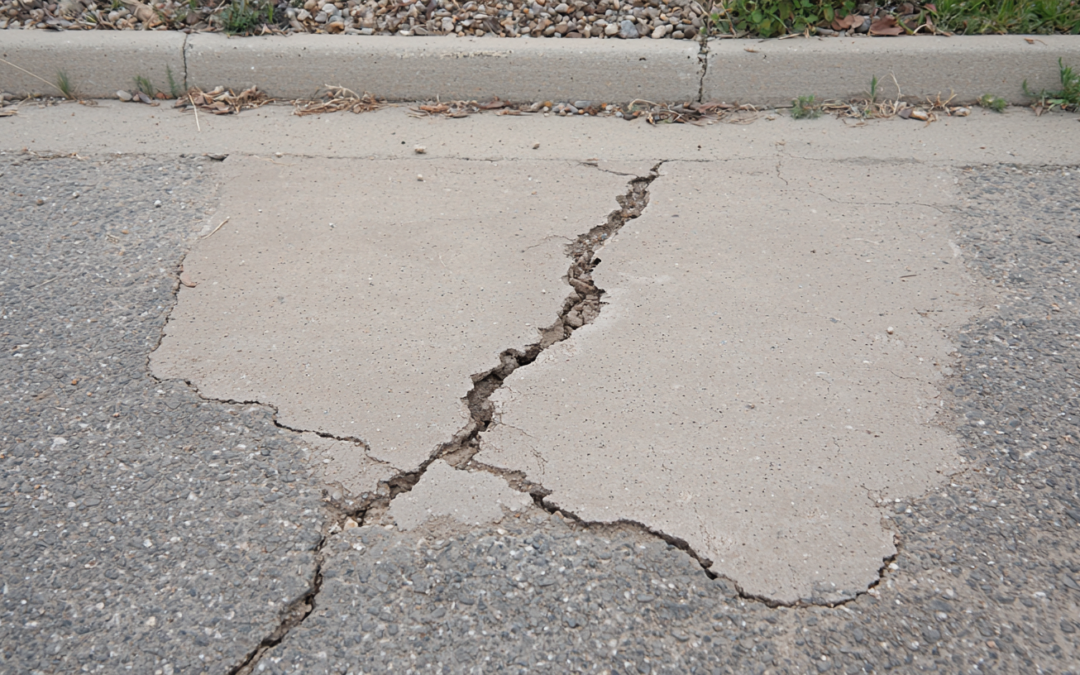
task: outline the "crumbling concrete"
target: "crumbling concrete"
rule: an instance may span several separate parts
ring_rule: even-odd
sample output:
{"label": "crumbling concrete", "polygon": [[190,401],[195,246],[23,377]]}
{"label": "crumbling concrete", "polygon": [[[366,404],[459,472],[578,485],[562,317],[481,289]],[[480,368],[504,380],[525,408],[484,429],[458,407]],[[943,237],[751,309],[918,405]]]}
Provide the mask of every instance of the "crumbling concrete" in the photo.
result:
{"label": "crumbling concrete", "polygon": [[388,514],[400,529],[407,530],[415,529],[429,520],[448,517],[466,525],[477,525],[500,520],[505,514],[504,509],[514,512],[530,506],[533,502],[530,496],[512,489],[503,479],[487,473],[456,470],[444,461],[435,459],[428,467],[413,489],[396,497],[390,504]]}

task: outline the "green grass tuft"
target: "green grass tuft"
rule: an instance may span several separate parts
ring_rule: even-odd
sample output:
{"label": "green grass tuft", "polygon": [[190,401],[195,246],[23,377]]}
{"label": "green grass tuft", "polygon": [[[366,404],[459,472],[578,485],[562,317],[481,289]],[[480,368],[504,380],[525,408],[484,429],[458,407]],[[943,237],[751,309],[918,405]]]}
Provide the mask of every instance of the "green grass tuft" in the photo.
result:
{"label": "green grass tuft", "polygon": [[1002,113],[1008,105],[1007,101],[1004,99],[988,93],[979,98],[978,103],[981,107],[987,108],[995,112]]}
{"label": "green grass tuft", "polygon": [[811,95],[807,96],[800,96],[792,102],[791,116],[793,119],[816,118],[821,114],[820,107],[815,101],[815,96]]}
{"label": "green grass tuft", "polygon": [[135,77],[136,88],[147,96],[152,98],[156,96],[157,90],[149,79],[144,76],[140,75]]}
{"label": "green grass tuft", "polygon": [[175,79],[170,66],[167,66],[167,78],[169,86],[171,98],[178,99],[184,93],[181,85]]}
{"label": "green grass tuft", "polygon": [[56,85],[66,100],[73,100],[77,97],[74,92],[73,87],[69,78],[65,71],[58,71]]}
{"label": "green grass tuft", "polygon": [[1026,96],[1037,99],[1036,106],[1051,112],[1055,107],[1064,110],[1075,110],[1080,109],[1080,74],[1075,73],[1072,68],[1063,64],[1063,59],[1058,59],[1061,89],[1053,92],[1044,90],[1036,94],[1030,91],[1026,79],[1023,83],[1023,90]]}

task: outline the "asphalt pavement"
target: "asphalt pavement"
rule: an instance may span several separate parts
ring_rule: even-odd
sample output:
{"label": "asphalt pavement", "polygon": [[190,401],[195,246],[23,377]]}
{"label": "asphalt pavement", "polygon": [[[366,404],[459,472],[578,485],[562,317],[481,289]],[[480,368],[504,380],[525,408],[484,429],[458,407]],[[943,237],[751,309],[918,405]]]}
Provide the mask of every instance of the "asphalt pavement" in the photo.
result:
{"label": "asphalt pavement", "polygon": [[[1077,125],[1075,116],[1037,117],[1021,110],[930,124],[888,120],[852,128],[837,120],[760,120],[748,126],[661,128],[613,120],[524,119],[414,120],[398,109],[359,117],[292,118],[273,108],[208,124],[195,135],[189,118],[146,109],[94,110],[73,105],[24,110],[4,122],[0,339],[3,343],[0,524],[4,541],[0,665],[4,672],[654,672],[1080,672],[1080,585],[1076,350],[1080,337],[1077,255],[1080,246],[1080,156],[1060,139]],[[958,461],[914,492],[894,487],[900,471],[882,470],[880,492],[864,499],[894,548],[873,580],[844,597],[779,602],[767,592],[748,592],[739,573],[716,575],[693,541],[618,518],[602,523],[560,508],[526,464],[501,470],[481,465],[483,438],[501,424],[498,414],[436,451],[457,469],[410,459],[366,494],[327,484],[327,472],[349,451],[392,465],[393,455],[355,435],[324,432],[311,420],[294,426],[263,399],[202,396],[198,377],[156,377],[150,363],[186,295],[193,300],[231,258],[192,279],[193,253],[220,251],[229,228],[255,228],[260,215],[241,215],[245,197],[280,189],[275,174],[307,199],[363,204],[348,188],[304,190],[346,165],[322,159],[337,152],[372,163],[357,180],[375,183],[426,160],[436,173],[385,190],[389,207],[372,216],[389,226],[409,219],[410,198],[473,161],[561,183],[540,207],[544,219],[558,213],[559,193],[603,173],[573,216],[599,226],[634,180],[651,174],[650,202],[637,212],[625,206],[611,249],[591,248],[585,280],[611,292],[594,321],[577,330],[564,306],[561,349],[588,349],[631,295],[634,265],[654,254],[673,269],[680,256],[657,246],[629,258],[620,236],[645,231],[678,200],[664,183],[666,162],[721,176],[745,165],[745,175],[784,177],[791,185],[735,192],[743,200],[774,201],[779,211],[738,211],[772,227],[806,227],[847,240],[862,226],[905,228],[934,242],[889,239],[895,256],[955,249],[965,286],[942,287],[978,300],[958,309],[949,301],[914,305],[955,350],[934,374],[899,372],[931,387],[938,414],[911,417],[912,433],[929,428],[946,435]],[[422,498],[437,516],[439,475],[490,476],[534,494],[497,522],[469,520],[450,508],[421,526],[394,521],[395,505]],[[817,209],[795,186],[808,181],[833,201],[854,194],[836,220],[803,218],[786,200]],[[236,191],[236,167],[295,162],[307,167],[298,179],[277,166],[262,187]],[[451,204],[450,224],[470,219],[470,202],[499,182],[488,176]],[[552,349],[546,349],[499,375],[517,383]],[[894,201],[886,181],[891,164],[913,192]],[[728,199],[703,177],[698,204]],[[949,187],[930,202],[919,174]],[[937,355],[928,337],[910,358]],[[914,415],[914,394],[891,402]],[[256,295],[246,291],[231,296],[237,310]],[[447,440],[462,430],[447,422],[439,426]],[[760,259],[782,270],[776,250]],[[395,253],[405,260],[426,239]],[[722,534],[726,520],[720,514],[709,525]]]}

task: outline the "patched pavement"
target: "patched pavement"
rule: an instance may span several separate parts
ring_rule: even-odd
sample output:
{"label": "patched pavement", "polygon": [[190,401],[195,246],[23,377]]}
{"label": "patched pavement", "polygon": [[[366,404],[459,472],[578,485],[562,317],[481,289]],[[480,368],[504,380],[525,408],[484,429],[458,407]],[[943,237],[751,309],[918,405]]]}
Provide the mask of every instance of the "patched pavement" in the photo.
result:
{"label": "patched pavement", "polygon": [[[268,151],[231,127],[191,141],[180,117],[151,132],[133,118],[130,138],[163,133],[156,156],[117,157],[47,137],[54,110],[10,124],[35,152],[6,153],[4,311],[4,483],[5,568],[2,658],[12,671],[131,668],[146,672],[607,671],[737,672],[884,671],[1070,672],[1076,661],[1080,564],[1073,560],[1080,506],[1075,500],[1078,197],[1077,158],[1051,140],[1065,118],[975,116],[922,129],[894,121],[853,129],[825,120],[667,131],[612,121],[556,120],[558,159],[532,154],[533,130],[491,116],[462,121],[442,149],[429,141],[441,124],[385,111],[349,125],[326,117],[331,135],[372,139],[373,152],[329,159]],[[222,142],[225,132],[236,146],[222,163],[190,151]],[[290,125],[270,109],[256,124]],[[419,137],[434,151],[419,157],[411,148]]]}

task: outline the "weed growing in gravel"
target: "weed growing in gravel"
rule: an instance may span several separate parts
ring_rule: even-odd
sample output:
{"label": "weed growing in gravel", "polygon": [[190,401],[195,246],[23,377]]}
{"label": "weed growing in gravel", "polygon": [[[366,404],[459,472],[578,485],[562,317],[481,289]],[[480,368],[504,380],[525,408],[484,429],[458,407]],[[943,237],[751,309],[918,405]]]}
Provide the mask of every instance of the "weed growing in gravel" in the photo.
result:
{"label": "weed growing in gravel", "polygon": [[800,96],[792,102],[791,118],[795,119],[816,118],[821,114],[820,107],[815,101],[815,96],[810,95],[808,96]]}
{"label": "weed growing in gravel", "polygon": [[221,14],[222,24],[226,32],[232,34],[248,33],[253,31],[259,26],[265,23],[272,24],[274,7],[272,0],[266,0],[264,9],[259,7],[254,0],[233,0],[227,8]]}
{"label": "weed growing in gravel", "polygon": [[1080,108],[1080,74],[1075,73],[1072,68],[1063,64],[1063,60],[1059,57],[1059,76],[1061,84],[1061,90],[1053,92],[1043,90],[1037,94],[1031,92],[1028,87],[1026,79],[1023,83],[1023,90],[1026,96],[1037,99],[1035,106],[1038,112],[1051,111],[1056,107],[1062,110],[1075,110]]}
{"label": "weed growing in gravel", "polygon": [[1006,100],[988,93],[979,98],[978,103],[981,107],[987,108],[996,112],[1003,113],[1008,104]]}
{"label": "weed growing in gravel", "polygon": [[66,100],[75,100],[75,94],[69,78],[65,71],[58,71],[56,85]]}
{"label": "weed growing in gravel", "polygon": [[816,25],[830,23],[835,19],[855,12],[857,3],[853,0],[724,0],[714,4],[710,13],[710,19],[716,30],[732,34],[752,34],[764,37],[773,37],[790,33],[801,33]]}

